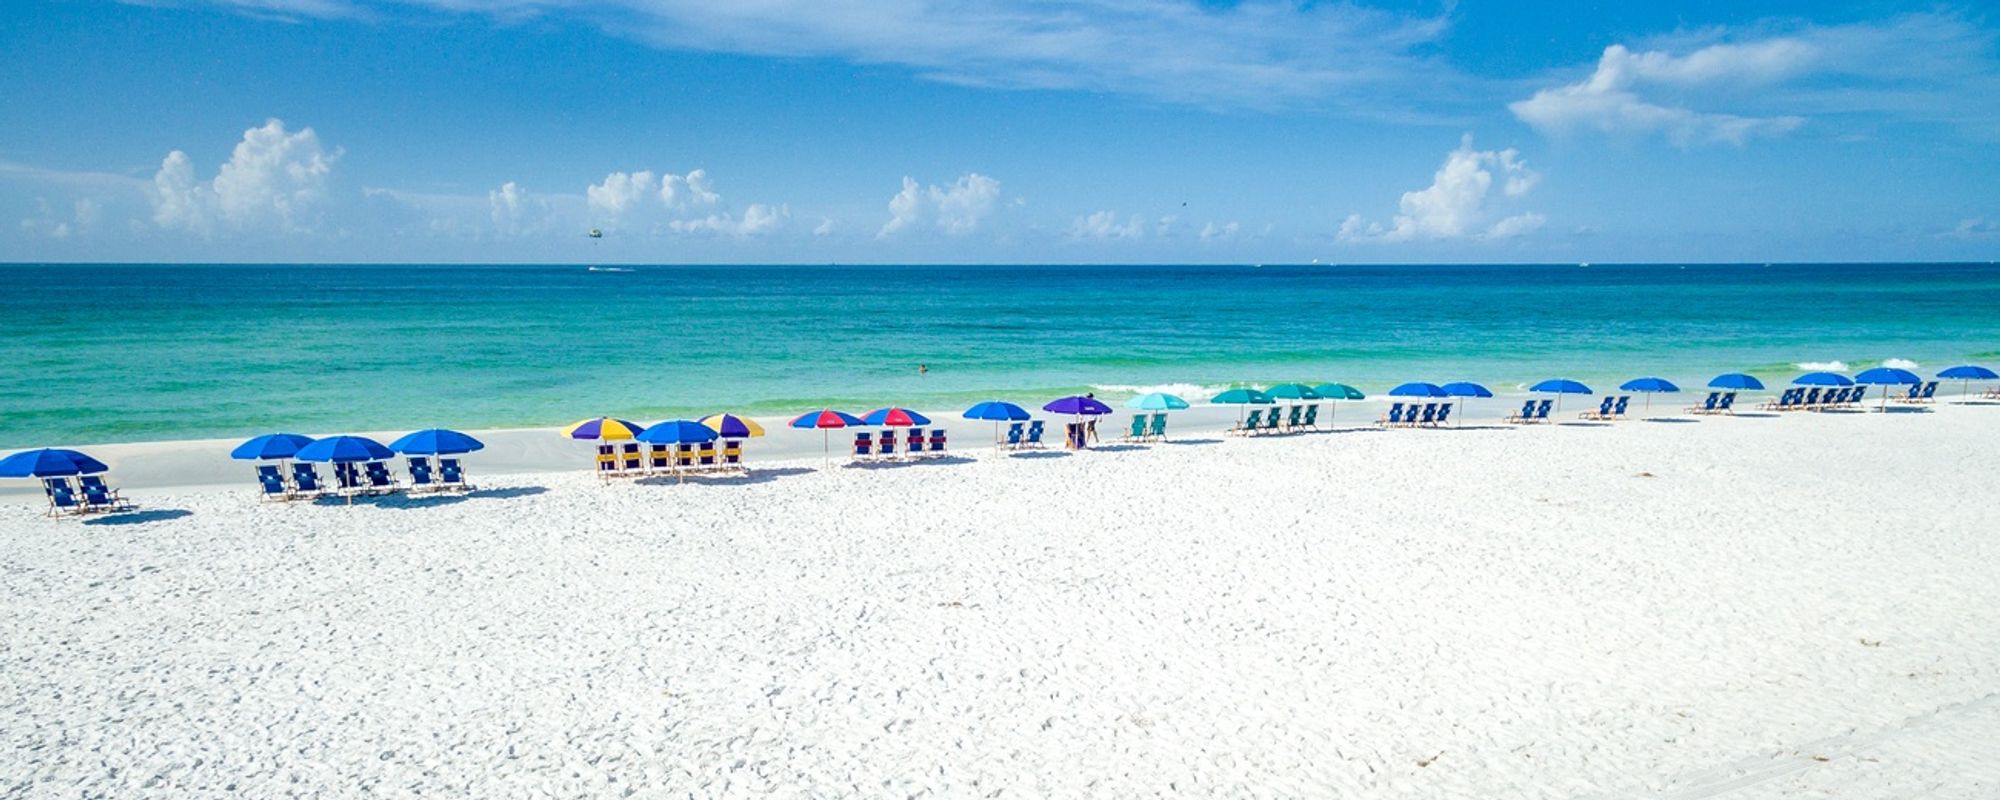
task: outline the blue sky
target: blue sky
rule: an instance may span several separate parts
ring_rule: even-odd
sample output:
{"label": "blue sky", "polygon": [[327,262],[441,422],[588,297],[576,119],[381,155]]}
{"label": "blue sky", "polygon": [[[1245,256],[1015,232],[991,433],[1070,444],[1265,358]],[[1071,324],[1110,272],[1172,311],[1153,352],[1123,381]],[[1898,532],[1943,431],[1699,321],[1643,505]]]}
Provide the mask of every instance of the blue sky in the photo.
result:
{"label": "blue sky", "polygon": [[1268,3],[999,0],[742,0],[233,0],[130,3],[73,1],[10,3],[0,41],[0,261],[563,262],[1236,262],[1992,260],[2000,250],[2000,23],[1977,6],[1840,3]]}

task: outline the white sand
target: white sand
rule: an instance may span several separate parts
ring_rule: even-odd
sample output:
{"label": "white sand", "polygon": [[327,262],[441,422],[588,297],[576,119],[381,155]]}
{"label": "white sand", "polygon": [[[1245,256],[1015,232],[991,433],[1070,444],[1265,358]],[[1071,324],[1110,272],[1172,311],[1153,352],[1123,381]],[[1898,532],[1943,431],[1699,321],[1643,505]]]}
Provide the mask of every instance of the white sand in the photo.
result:
{"label": "white sand", "polygon": [[1017,458],[981,453],[966,462],[822,471],[817,459],[763,471],[748,483],[602,484],[582,472],[475,478],[497,489],[466,498],[340,506],[258,504],[249,491],[132,492],[151,512],[103,524],[44,521],[19,498],[0,508],[0,796],[897,797],[1858,797],[1996,798],[2000,788],[2000,510],[1993,497],[2000,408],[1946,407],[1930,414],[1832,414],[1589,427],[1340,433]]}

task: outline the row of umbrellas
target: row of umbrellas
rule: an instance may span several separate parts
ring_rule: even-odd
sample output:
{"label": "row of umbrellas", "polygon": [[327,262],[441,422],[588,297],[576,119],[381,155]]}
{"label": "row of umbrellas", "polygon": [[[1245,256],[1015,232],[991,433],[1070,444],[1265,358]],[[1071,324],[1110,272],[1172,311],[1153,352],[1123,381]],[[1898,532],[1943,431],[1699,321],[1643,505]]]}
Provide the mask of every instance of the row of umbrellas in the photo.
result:
{"label": "row of umbrellas", "polygon": [[338,435],[318,439],[293,433],[273,433],[250,438],[232,450],[230,456],[238,460],[295,460],[311,462],[352,463],[389,459],[397,455],[453,455],[475,452],[484,448],[484,444],[470,435],[450,429],[426,429],[407,434],[385,445],[367,437],[351,435]]}

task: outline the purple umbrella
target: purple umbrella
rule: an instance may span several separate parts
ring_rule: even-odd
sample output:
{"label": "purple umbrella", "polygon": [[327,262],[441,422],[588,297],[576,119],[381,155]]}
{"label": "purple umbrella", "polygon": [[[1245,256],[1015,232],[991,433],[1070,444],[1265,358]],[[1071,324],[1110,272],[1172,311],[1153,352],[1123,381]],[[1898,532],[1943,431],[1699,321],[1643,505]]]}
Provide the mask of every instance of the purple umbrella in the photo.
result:
{"label": "purple umbrella", "polygon": [[1052,413],[1078,415],[1106,415],[1112,413],[1112,409],[1107,405],[1090,397],[1078,396],[1069,396],[1050,402],[1043,409]]}

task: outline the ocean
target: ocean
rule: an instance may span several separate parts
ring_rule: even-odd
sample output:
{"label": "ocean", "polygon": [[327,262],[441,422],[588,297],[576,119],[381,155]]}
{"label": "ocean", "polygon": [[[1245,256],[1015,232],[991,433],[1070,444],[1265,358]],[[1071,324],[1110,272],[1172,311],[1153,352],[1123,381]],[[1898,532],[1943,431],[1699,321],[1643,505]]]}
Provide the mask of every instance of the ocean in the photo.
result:
{"label": "ocean", "polygon": [[1926,374],[1953,363],[2000,360],[2000,267],[1992,264],[1283,266],[633,266],[610,271],[577,265],[12,265],[0,269],[0,448],[236,436],[267,432],[542,426],[605,414],[646,422],[723,410],[772,415],[827,406],[855,411],[887,404],[951,410],[991,396],[1032,403],[1090,390],[1110,399],[1161,386],[1198,402],[1227,385],[1341,381],[1375,394],[1405,380],[1476,380],[1503,394],[1557,375],[1609,387],[1629,377],[1659,374],[1693,390],[1719,371],[1747,371],[1779,384],[1812,365],[1853,370],[1895,359],[1913,362]]}

